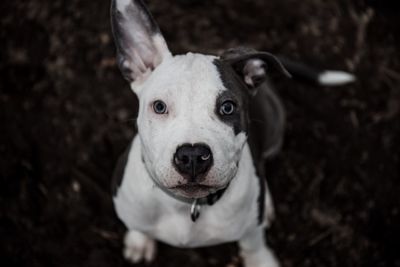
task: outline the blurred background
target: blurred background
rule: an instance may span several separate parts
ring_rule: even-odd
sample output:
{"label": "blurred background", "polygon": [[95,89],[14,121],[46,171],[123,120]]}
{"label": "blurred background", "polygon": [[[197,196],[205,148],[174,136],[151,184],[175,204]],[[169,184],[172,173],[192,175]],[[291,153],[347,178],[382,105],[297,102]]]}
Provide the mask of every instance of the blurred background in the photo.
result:
{"label": "blurred background", "polygon": [[[281,79],[275,80],[276,88],[286,106],[288,118],[286,137],[282,153],[275,159],[267,163],[268,179],[276,206],[276,221],[268,232],[268,242],[277,254],[283,266],[400,266],[400,51],[400,1],[349,0],[236,0],[148,0],[149,5],[173,52],[182,53],[189,51],[217,54],[230,47],[245,45],[277,54],[321,68],[346,70],[354,73],[358,79],[356,83],[344,87],[327,88]],[[110,179],[117,159],[134,134],[137,101],[116,67],[109,18],[110,1],[88,1],[32,0],[28,1],[2,1],[0,5],[0,119],[2,123],[0,127],[0,266],[131,266],[122,259],[122,239],[125,227],[116,219],[111,200]],[[157,259],[151,266],[241,266],[235,243],[200,249],[177,249],[160,243]]]}

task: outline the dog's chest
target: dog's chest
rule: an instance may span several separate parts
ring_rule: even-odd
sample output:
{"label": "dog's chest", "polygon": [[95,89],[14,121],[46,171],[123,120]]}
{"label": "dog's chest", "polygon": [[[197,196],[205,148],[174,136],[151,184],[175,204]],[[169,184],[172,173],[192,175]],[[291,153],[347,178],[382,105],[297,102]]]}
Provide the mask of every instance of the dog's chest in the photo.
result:
{"label": "dog's chest", "polygon": [[195,223],[190,220],[189,207],[185,205],[178,212],[162,214],[152,230],[150,232],[158,239],[171,245],[182,247],[196,247],[213,245],[238,240],[255,220],[249,219],[253,216],[249,216],[250,206],[246,209],[240,211],[224,210],[217,206],[202,206],[201,211],[201,215]]}
{"label": "dog's chest", "polygon": [[141,194],[146,191],[127,193],[122,189],[114,200],[117,212],[122,221],[131,229],[140,231],[156,239],[174,246],[183,247],[196,247],[212,245],[226,242],[235,241],[241,238],[250,226],[257,224],[257,212],[255,194],[249,194],[236,201],[232,196],[225,196],[218,202],[211,206],[205,205],[200,208],[200,217],[193,223],[190,217],[190,204],[182,203],[173,199],[157,188],[152,188],[152,198],[146,198]]}

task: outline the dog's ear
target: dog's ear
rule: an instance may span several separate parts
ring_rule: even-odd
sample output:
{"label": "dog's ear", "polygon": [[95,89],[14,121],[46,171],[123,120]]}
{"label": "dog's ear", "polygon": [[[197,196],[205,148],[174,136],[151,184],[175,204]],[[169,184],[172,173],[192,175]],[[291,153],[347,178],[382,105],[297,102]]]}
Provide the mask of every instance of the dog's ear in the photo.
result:
{"label": "dog's ear", "polygon": [[286,76],[287,77],[291,77],[291,75],[282,64],[277,57],[267,52],[259,52],[252,49],[244,48],[239,48],[235,49],[231,49],[225,52],[221,55],[221,59],[232,66],[236,73],[239,75],[250,90],[251,94],[255,94],[257,91],[256,89],[265,81],[267,76],[267,72],[272,71],[276,71]]}
{"label": "dog's ear", "polygon": [[131,86],[134,91],[136,86],[141,84],[164,59],[171,56],[170,52],[158,26],[142,0],[112,0],[111,9],[111,21],[113,34],[117,52],[117,63],[125,79],[131,83]]}

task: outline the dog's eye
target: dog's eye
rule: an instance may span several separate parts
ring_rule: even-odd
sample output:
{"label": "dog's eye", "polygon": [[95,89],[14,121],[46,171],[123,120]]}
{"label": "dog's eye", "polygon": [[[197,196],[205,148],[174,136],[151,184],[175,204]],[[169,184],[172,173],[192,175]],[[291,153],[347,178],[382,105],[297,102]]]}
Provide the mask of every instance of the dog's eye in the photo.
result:
{"label": "dog's eye", "polygon": [[220,107],[220,114],[223,115],[232,115],[234,112],[236,108],[236,107],[235,103],[229,100],[227,101],[225,101]]}
{"label": "dog's eye", "polygon": [[153,109],[155,113],[159,114],[163,114],[167,113],[167,108],[166,104],[162,101],[161,100],[158,100],[154,101],[153,105]]}

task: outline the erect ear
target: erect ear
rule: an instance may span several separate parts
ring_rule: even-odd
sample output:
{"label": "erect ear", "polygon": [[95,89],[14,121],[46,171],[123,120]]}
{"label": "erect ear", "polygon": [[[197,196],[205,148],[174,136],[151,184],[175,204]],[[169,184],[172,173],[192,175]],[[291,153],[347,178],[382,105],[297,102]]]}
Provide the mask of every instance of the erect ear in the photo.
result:
{"label": "erect ear", "polygon": [[268,71],[276,71],[290,78],[291,76],[290,74],[279,60],[273,55],[267,52],[259,52],[252,49],[244,48],[238,48],[236,49],[231,49],[225,52],[221,57],[222,60],[231,65],[236,72],[242,79],[249,89],[252,94],[255,94],[257,90],[256,90],[266,79]]}
{"label": "erect ear", "polygon": [[117,51],[117,63],[125,79],[131,83],[131,87],[133,88],[141,84],[164,59],[171,56],[170,52],[158,26],[142,0],[112,0],[111,13],[111,19],[112,29]]}

